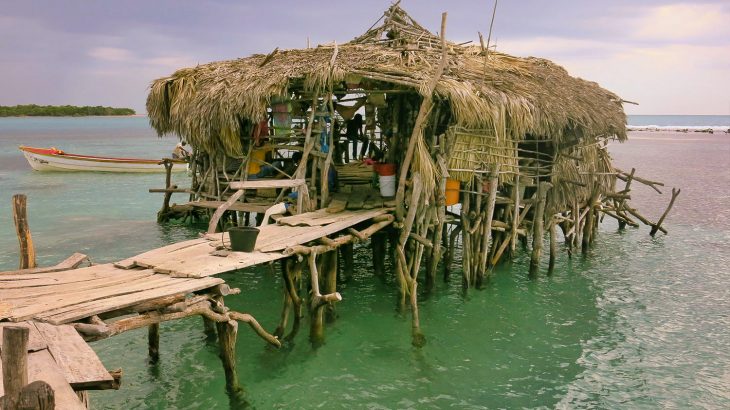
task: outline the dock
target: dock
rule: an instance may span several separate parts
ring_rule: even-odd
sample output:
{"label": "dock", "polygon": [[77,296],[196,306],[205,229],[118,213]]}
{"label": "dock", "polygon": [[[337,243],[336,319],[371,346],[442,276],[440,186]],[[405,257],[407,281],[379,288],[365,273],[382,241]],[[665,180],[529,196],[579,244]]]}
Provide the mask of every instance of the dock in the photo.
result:
{"label": "dock", "polygon": [[[71,403],[57,408],[84,408],[85,390],[119,388],[121,374],[110,374],[86,343],[107,338],[134,329],[148,327],[150,359],[159,360],[159,323],[195,315],[203,317],[206,332],[217,333],[227,385],[234,392],[240,390],[236,369],[235,348],[238,322],[246,323],[268,344],[279,347],[288,321],[283,318],[274,334],[268,332],[248,313],[232,311],[225,306],[224,297],[240,293],[239,289],[231,288],[215,275],[289,258],[283,265],[287,279],[285,293],[291,300],[284,308],[286,317],[291,306],[295,306],[294,328],[298,327],[302,303],[292,284],[301,279],[301,268],[309,261],[312,294],[310,308],[316,312],[328,304],[342,300],[340,293],[325,284],[325,294],[320,293],[319,269],[325,278],[336,275],[336,264],[333,271],[330,257],[337,248],[365,240],[394,221],[393,208],[371,209],[326,209],[295,215],[279,217],[277,222],[261,227],[254,252],[233,252],[227,233],[202,234],[200,238],[180,242],[145,252],[117,262],[78,267],[87,258],[77,254],[52,267],[0,272],[0,327],[21,326],[30,329],[28,381],[43,380],[55,391],[57,405]],[[329,268],[324,265],[322,259],[330,259]]]}

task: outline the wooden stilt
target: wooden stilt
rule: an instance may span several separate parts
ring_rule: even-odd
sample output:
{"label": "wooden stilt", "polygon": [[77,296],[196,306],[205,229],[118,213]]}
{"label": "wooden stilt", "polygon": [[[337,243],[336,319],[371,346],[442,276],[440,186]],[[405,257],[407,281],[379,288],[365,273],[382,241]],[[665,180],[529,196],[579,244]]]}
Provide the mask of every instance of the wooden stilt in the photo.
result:
{"label": "wooden stilt", "polygon": [[[462,282],[462,286],[465,290],[471,286],[471,235],[470,231],[471,227],[469,212],[470,212],[470,200],[471,194],[465,193],[461,211],[462,233],[462,269],[463,273]],[[466,188],[467,192],[471,190],[471,183],[469,183]]]}
{"label": "wooden stilt", "polygon": [[595,213],[593,212],[596,201],[597,191],[597,186],[593,189],[593,193],[590,198],[587,207],[587,212],[583,228],[583,236],[581,245],[581,249],[583,254],[587,254],[589,247],[592,242],[593,236],[594,223]]}
{"label": "wooden stilt", "polygon": [[236,344],[238,326],[238,322],[234,320],[230,320],[216,323],[218,334],[219,345],[220,351],[219,355],[223,365],[226,381],[226,386],[229,391],[233,393],[238,393],[243,390],[239,383],[236,367],[236,354],[235,350]]}
{"label": "wooden stilt", "polygon": [[[302,316],[302,302],[298,293],[301,274],[304,264],[303,260],[300,261],[298,256],[287,258],[283,265],[283,277],[285,285],[285,289],[289,300],[294,310],[294,319],[291,332],[283,339],[290,341],[295,337],[299,330]],[[283,335],[286,324],[282,318],[281,329]]]}
{"label": "wooden stilt", "polygon": [[28,221],[26,210],[27,196],[22,194],[15,194],[12,199],[13,207],[13,216],[17,235],[19,243],[19,269],[36,268],[36,260],[34,247]]}
{"label": "wooden stilt", "polygon": [[215,323],[214,321],[204,316],[200,316],[202,317],[204,332],[205,335],[208,340],[214,340],[217,336],[216,328]]}
{"label": "wooden stilt", "polygon": [[496,200],[498,185],[498,181],[500,165],[496,164],[489,180],[489,194],[487,202],[487,207],[485,211],[485,225],[483,229],[484,234],[482,240],[482,244],[478,269],[477,280],[477,287],[480,287],[487,269],[487,265],[492,236],[491,228],[494,215]]}
{"label": "wooden stilt", "polygon": [[557,239],[555,218],[551,216],[551,221],[549,226],[550,242],[550,250],[548,270],[548,275],[552,274],[554,270],[555,263],[557,251]]}
{"label": "wooden stilt", "polygon": [[[352,276],[354,271],[354,247],[352,243],[348,243],[340,246],[340,251],[342,255],[343,261],[343,267],[342,278],[348,278]],[[332,292],[327,291],[328,294]]]}
{"label": "wooden stilt", "polygon": [[373,261],[373,271],[376,276],[383,276],[385,273],[386,242],[386,234],[382,233],[377,233],[371,237],[371,245]]}
{"label": "wooden stilt", "polygon": [[[327,294],[332,294],[336,292],[337,288],[337,278],[338,256],[337,250],[333,250],[322,255],[323,262],[322,266],[324,277],[324,289]],[[327,322],[332,322],[336,319],[335,304],[329,303],[325,306],[326,318]]]}
{"label": "wooden stilt", "polygon": [[151,363],[157,363],[159,360],[159,356],[160,324],[156,323],[148,326],[148,348],[149,358]]}
{"label": "wooden stilt", "polygon": [[544,214],[547,192],[553,186],[548,182],[540,182],[538,185],[537,199],[538,203],[535,212],[533,223],[533,247],[530,264],[529,276],[535,276],[539,270],[539,264],[542,248],[544,220]]}

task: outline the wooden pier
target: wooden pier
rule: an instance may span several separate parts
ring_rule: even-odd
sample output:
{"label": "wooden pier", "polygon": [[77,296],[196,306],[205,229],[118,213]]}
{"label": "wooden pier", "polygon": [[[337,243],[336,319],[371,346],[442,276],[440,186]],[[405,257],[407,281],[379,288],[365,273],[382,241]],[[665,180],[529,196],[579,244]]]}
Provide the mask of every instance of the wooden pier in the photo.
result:
{"label": "wooden pier", "polygon": [[[336,289],[337,249],[368,238],[394,221],[393,208],[350,210],[332,208],[279,218],[277,222],[261,228],[254,252],[230,251],[228,233],[205,234],[199,239],[183,241],[137,255],[115,263],[78,267],[87,258],[79,253],[52,267],[23,269],[0,273],[0,327],[20,325],[30,329],[28,381],[43,380],[55,391],[57,408],[82,408],[85,390],[118,388],[120,374],[110,375],[85,341],[89,342],[107,338],[129,330],[148,327],[150,357],[154,361],[159,359],[159,323],[196,315],[203,317],[206,331],[216,328],[228,387],[233,392],[241,391],[236,370],[235,347],[238,322],[246,323],[269,344],[279,347],[287,326],[290,309],[295,308],[293,327],[287,337],[292,337],[298,331],[303,297],[299,296],[294,284],[301,280],[302,268],[308,265],[310,273],[309,309],[314,318],[312,331],[316,335],[323,336],[322,307],[343,299]],[[289,259],[282,264],[286,286],[282,320],[272,336],[249,314],[229,310],[224,303],[225,296],[239,293],[239,289],[231,289],[216,275],[285,258]]]}

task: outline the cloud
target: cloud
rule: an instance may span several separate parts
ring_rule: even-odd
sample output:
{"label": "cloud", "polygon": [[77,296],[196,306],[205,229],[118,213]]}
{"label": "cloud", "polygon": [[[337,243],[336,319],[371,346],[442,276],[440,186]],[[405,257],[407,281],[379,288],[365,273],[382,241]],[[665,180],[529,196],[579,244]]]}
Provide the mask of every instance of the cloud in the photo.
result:
{"label": "cloud", "polygon": [[128,50],[122,48],[110,47],[97,47],[90,50],[88,54],[93,58],[104,61],[117,62],[129,62],[135,59],[132,53]]}
{"label": "cloud", "polygon": [[634,34],[637,39],[671,41],[684,41],[707,38],[722,39],[727,40],[730,35],[730,24],[730,14],[721,4],[713,4],[693,3],[691,4],[670,4],[652,8],[644,15],[634,22]]}

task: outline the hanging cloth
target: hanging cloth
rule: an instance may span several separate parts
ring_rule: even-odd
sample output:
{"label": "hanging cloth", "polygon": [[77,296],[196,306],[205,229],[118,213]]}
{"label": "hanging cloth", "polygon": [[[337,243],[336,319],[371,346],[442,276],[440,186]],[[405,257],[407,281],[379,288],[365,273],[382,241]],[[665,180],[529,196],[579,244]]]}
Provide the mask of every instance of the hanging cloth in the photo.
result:
{"label": "hanging cloth", "polygon": [[336,111],[342,116],[345,121],[351,120],[357,111],[364,105],[366,101],[366,97],[361,97],[356,100],[356,103],[352,106],[345,105],[337,103],[334,104]]}

